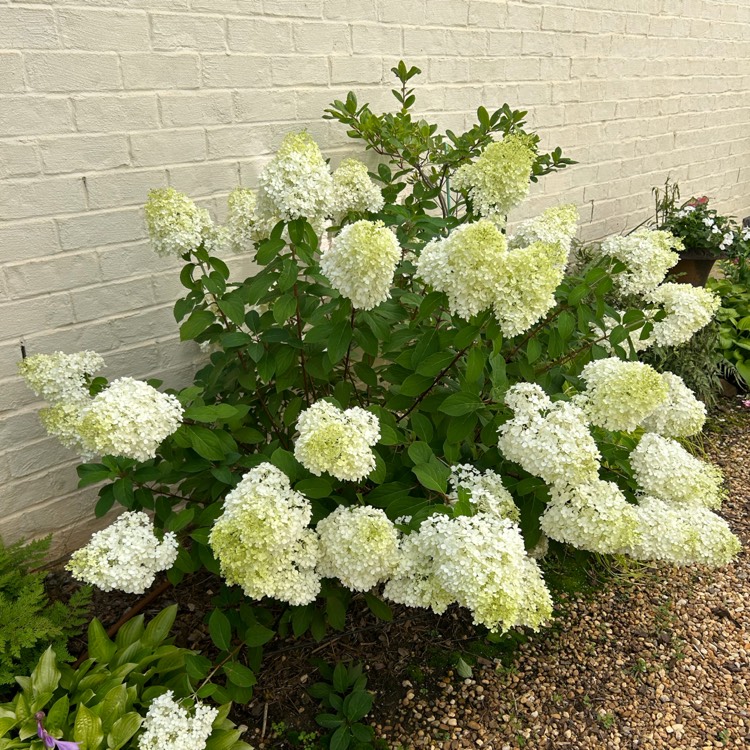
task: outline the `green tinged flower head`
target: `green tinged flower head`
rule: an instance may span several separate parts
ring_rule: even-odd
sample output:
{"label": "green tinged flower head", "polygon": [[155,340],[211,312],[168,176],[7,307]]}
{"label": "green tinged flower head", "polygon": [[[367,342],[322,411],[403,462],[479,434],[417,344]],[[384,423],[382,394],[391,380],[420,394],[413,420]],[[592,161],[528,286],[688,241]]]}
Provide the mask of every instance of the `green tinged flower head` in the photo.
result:
{"label": "green tinged flower head", "polygon": [[394,233],[380,222],[360,220],[343,228],[333,240],[330,246],[322,255],[320,261],[321,270],[334,288],[351,301],[355,308],[370,310],[389,298],[396,268],[401,257],[399,243]]}
{"label": "green tinged flower head", "polygon": [[404,539],[400,549],[398,568],[384,588],[384,597],[411,606],[429,607],[439,614],[454,602],[471,610],[475,622],[494,630],[505,630],[516,625],[524,625],[536,629],[551,615],[552,601],[536,563],[528,557],[519,527],[510,520],[486,513],[479,513],[473,516],[448,517],[440,514],[433,515],[422,523],[418,532],[414,532]]}
{"label": "green tinged flower head", "polygon": [[312,514],[310,503],[304,496],[292,489],[290,481],[282,471],[268,463],[263,463],[246,474],[236,488],[226,496],[223,515],[217,520],[209,536],[209,543],[221,567],[222,575],[230,585],[239,584],[248,597],[260,599],[266,596],[295,605],[307,604],[313,601],[320,591],[320,577],[315,570],[319,557],[319,547],[316,533],[308,527]]}
{"label": "green tinged flower head", "polygon": [[353,158],[343,160],[333,174],[333,213],[341,218],[350,212],[362,213],[369,212],[374,213],[382,209],[384,202],[381,190],[371,180],[365,164]]}
{"label": "green tinged flower head", "polygon": [[40,410],[39,417],[42,424],[49,435],[58,439],[63,446],[77,451],[84,458],[91,458],[97,453],[85,444],[81,434],[81,422],[84,412],[85,402],[77,401],[70,402],[59,402],[49,407]]}
{"label": "green tinged flower head", "polygon": [[297,423],[299,435],[295,443],[294,456],[310,471],[319,477],[324,471],[341,480],[360,481],[373,471],[376,465],[375,456],[371,448],[378,441],[380,434],[378,418],[373,414],[359,407],[342,410],[325,401],[318,401],[301,413]]}
{"label": "green tinged flower head", "polygon": [[654,323],[652,337],[658,346],[678,346],[688,341],[699,330],[710,323],[721,304],[720,297],[707,289],[686,284],[669,282],[662,284],[647,295],[646,301],[659,306],[666,312],[666,317]]}
{"label": "green tinged flower head", "polygon": [[86,402],[89,398],[87,383],[89,377],[104,367],[104,360],[98,353],[91,351],[84,351],[71,354],[56,352],[52,354],[34,354],[18,363],[19,372],[33,392],[53,404],[64,402]]}
{"label": "green tinged flower head", "polygon": [[663,280],[668,272],[679,260],[678,251],[682,249],[681,241],[668,232],[659,230],[641,229],[626,236],[616,235],[607,238],[594,252],[600,256],[608,256],[622,262],[626,267],[624,272],[612,276],[621,295],[643,295],[653,291]]}
{"label": "green tinged flower head", "polygon": [[259,239],[255,218],[255,212],[257,200],[255,191],[247,188],[239,187],[231,191],[228,197],[228,208],[227,225],[228,243],[231,250],[237,253],[248,252],[253,249],[255,241]]}
{"label": "green tinged flower head", "polygon": [[653,433],[645,433],[637,446],[631,453],[630,462],[637,482],[643,493],[667,502],[703,506],[716,509],[720,507],[726,494],[723,484],[723,476],[721,470],[712,464],[703,461],[687,452],[678,442]]}
{"label": "green tinged flower head", "polygon": [[567,204],[547,209],[538,217],[522,222],[508,242],[510,250],[524,247],[539,242],[549,245],[558,245],[565,251],[566,257],[570,249],[572,240],[577,231],[579,219],[579,212],[574,204]]}
{"label": "green tinged flower head", "polygon": [[498,281],[493,308],[503,334],[508,337],[519,335],[527,330],[544,316],[555,304],[555,291],[562,281],[567,260],[567,251],[562,244],[537,241],[530,245],[509,252],[505,259],[503,272]]}
{"label": "green tinged flower head", "polygon": [[533,135],[513,133],[504,137],[502,141],[489,144],[475,162],[463,165],[456,172],[453,185],[455,189],[467,191],[476,212],[480,215],[488,218],[505,216],[528,195],[531,174],[536,155]]}
{"label": "green tinged flower head", "polygon": [[289,221],[303,217],[316,226],[331,214],[333,201],[333,182],[330,171],[316,143],[307,132],[289,133],[270,162],[260,173],[257,197],[256,221],[267,222]]}
{"label": "green tinged flower head", "polygon": [[668,398],[661,404],[643,421],[642,425],[647,431],[657,433],[666,437],[688,436],[696,434],[702,430],[706,417],[706,407],[685,384],[681,377],[670,372],[663,372],[661,376],[668,389]]}
{"label": "green tinged flower head", "polygon": [[424,247],[417,262],[417,273],[420,278],[437,290],[447,294],[451,312],[467,320],[472,316],[491,307],[496,298],[496,289],[504,274],[507,246],[505,235],[490,221],[482,220],[475,223],[464,225],[454,230],[445,238],[433,240]]}
{"label": "green tinged flower head", "polygon": [[175,396],[162,393],[145,382],[126,377],[113,380],[107,388],[95,396],[83,414],[80,423],[79,432],[84,445],[94,454],[120,456],[142,461],[155,457],[159,444],[180,427],[183,409]]}
{"label": "green tinged flower head", "polygon": [[579,400],[592,424],[609,430],[633,432],[650,415],[668,399],[669,388],[659,373],[650,366],[639,362],[629,362],[614,357],[591,362],[584,367],[581,376],[588,388]]}
{"label": "green tinged flower head", "polygon": [[637,559],[660,560],[679,566],[700,564],[712,567],[717,567],[729,564],[741,549],[740,541],[732,532],[725,520],[706,508],[696,505],[687,509],[683,506],[677,506],[652,497],[644,497],[639,501],[638,510],[640,525],[640,536],[628,554]]}
{"label": "green tinged flower head", "polygon": [[398,544],[398,531],[383,510],[367,506],[346,507],[340,506],[319,522],[316,529],[320,540],[320,560],[318,566],[318,573],[325,578],[338,578],[345,587],[353,591],[369,591],[372,587],[388,578],[394,570],[397,562]]}
{"label": "green tinged flower head", "polygon": [[604,554],[622,554],[631,550],[639,535],[639,522],[636,506],[628,503],[623,493],[615,483],[593,478],[588,482],[574,486],[557,486],[552,489],[550,502],[540,520],[541,528],[547,536],[560,542],[568,543],[577,548]]}
{"label": "green tinged flower head", "polygon": [[190,198],[172,188],[151,189],[145,208],[146,223],[155,253],[164,256],[181,256],[195,250],[206,240],[214,247],[217,243],[217,234],[207,210],[198,208]]}

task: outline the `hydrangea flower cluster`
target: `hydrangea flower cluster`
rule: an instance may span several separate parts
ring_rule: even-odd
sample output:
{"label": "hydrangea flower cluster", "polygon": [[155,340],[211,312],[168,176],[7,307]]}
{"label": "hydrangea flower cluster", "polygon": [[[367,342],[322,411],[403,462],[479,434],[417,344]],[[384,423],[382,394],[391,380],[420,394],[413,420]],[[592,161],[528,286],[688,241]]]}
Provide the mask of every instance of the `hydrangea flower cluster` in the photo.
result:
{"label": "hydrangea flower cluster", "polygon": [[330,215],[333,202],[333,178],[318,146],[307,132],[287,134],[275,155],[259,175],[259,186],[257,194],[256,216],[264,221],[276,223],[281,220],[288,221],[305,217],[314,227]]}
{"label": "hydrangea flower cluster", "polygon": [[366,165],[357,159],[349,158],[343,160],[339,166],[333,173],[333,197],[332,210],[335,216],[344,216],[350,212],[364,213],[369,212],[375,213],[383,209],[384,201],[381,191],[375,183],[370,179]]}
{"label": "hydrangea flower cluster", "polygon": [[645,430],[669,437],[681,437],[693,435],[699,433],[702,429],[706,419],[706,407],[685,384],[682,378],[670,372],[663,372],[661,376],[668,389],[667,397],[654,411],[643,420],[642,425]]}
{"label": "hydrangea flower cluster", "polygon": [[343,228],[333,240],[329,248],[323,252],[320,261],[321,270],[334,288],[351,301],[353,306],[365,310],[370,310],[389,298],[396,267],[401,257],[399,243],[394,233],[380,222],[360,220]]}
{"label": "hydrangea flower cluster", "polygon": [[639,538],[640,522],[637,506],[628,503],[620,488],[614,483],[597,479],[575,486],[556,486],[551,489],[550,495],[551,499],[540,519],[540,526],[546,535],[558,541],[567,543],[577,548],[605,554],[620,554],[631,552],[635,541]]}
{"label": "hydrangea flower cluster", "polygon": [[58,438],[64,446],[78,450],[85,459],[98,455],[114,455],[144,461],[154,457],[161,442],[179,427],[183,412],[182,407],[176,397],[161,393],[146,383],[126,377],[114,380],[92,399],[88,391],[87,379],[105,364],[103,360],[96,352],[85,351],[69,355],[60,352],[50,355],[34,355],[19,363],[20,371],[30,388],[51,402],[51,407],[40,410],[40,420],[49,434]]}
{"label": "hydrangea flower cluster", "polygon": [[170,532],[165,533],[161,542],[155,535],[152,524],[145,512],[125,512],[108,528],[95,533],[87,545],[73,553],[66,567],[75,578],[98,587],[104,591],[118,590],[128,593],[141,594],[152,585],[158,572],[171,568],[177,558],[178,546],[176,536]]}
{"label": "hydrangea flower cluster", "polygon": [[371,448],[380,439],[380,430],[377,416],[359,407],[342,410],[325,401],[318,401],[301,413],[297,423],[299,436],[295,444],[294,454],[298,461],[316,476],[326,472],[341,480],[360,481],[373,471],[377,462]]}
{"label": "hydrangea flower cluster", "polygon": [[19,372],[34,393],[54,405],[63,402],[71,403],[85,401],[89,398],[87,384],[88,378],[104,367],[104,360],[98,353],[90,351],[67,354],[59,351],[49,355],[41,354],[30,355],[19,363]]}
{"label": "hydrangea flower cluster", "polygon": [[560,401],[552,404],[538,385],[526,383],[513,386],[508,390],[505,401],[514,411],[514,417],[499,428],[498,446],[507,458],[552,486],[576,486],[594,481],[598,476],[600,453],[588,428],[585,413],[573,403]]}
{"label": "hydrangea flower cluster", "polygon": [[237,253],[247,252],[252,250],[255,241],[259,239],[259,234],[256,227],[255,214],[257,199],[255,191],[247,188],[238,187],[231,191],[228,198],[227,232],[228,244],[231,250]]}
{"label": "hydrangea flower cluster", "polygon": [[97,455],[95,451],[85,444],[81,434],[81,421],[85,402],[70,401],[68,402],[61,402],[40,410],[39,417],[42,424],[49,435],[58,439],[62,445],[78,452],[85,461]]}
{"label": "hydrangea flower cluster", "polygon": [[533,137],[525,134],[512,133],[505,136],[502,141],[492,143],[487,146],[475,162],[463,165],[456,171],[453,185],[455,189],[467,191],[474,209],[479,215],[504,223],[504,218],[512,208],[520,203],[528,194],[532,169],[536,156]]}
{"label": "hydrangea flower cluster", "polygon": [[689,453],[676,441],[653,433],[645,433],[637,446],[631,453],[630,460],[637,483],[646,495],[651,495],[662,501],[692,505],[701,505],[711,508],[719,508],[725,496],[722,473],[718,467],[700,460]]}
{"label": "hydrangea flower cluster", "polygon": [[83,444],[96,454],[121,456],[142,462],[155,457],[157,449],[163,440],[177,430],[181,423],[183,408],[175,396],[162,393],[143,381],[124,377],[111,382],[107,388],[95,396],[82,415],[79,429]]}
{"label": "hydrangea flower cluster", "polygon": [[207,210],[198,208],[192,200],[172,187],[150,190],[145,209],[146,221],[149,234],[155,252],[162,256],[174,256],[179,257],[198,248],[206,240],[212,245],[217,243],[216,232]]}
{"label": "hydrangea flower cluster", "polygon": [[411,606],[430,608],[440,614],[453,602],[470,609],[476,624],[481,624],[492,630],[505,630],[516,625],[523,625],[536,629],[551,615],[552,601],[536,562],[527,556],[518,526],[510,520],[484,513],[471,516],[448,517],[436,514],[423,522],[419,530],[404,538],[401,545],[397,571],[385,587],[384,595],[393,601]]}
{"label": "hydrangea flower cluster", "polygon": [[717,567],[728,564],[741,549],[740,542],[730,529],[726,521],[706,508],[698,505],[691,505],[688,510],[683,506],[671,504],[652,497],[644,497],[639,500],[638,510],[640,535],[628,554],[636,559],[653,560],[664,560],[679,566],[699,564],[711,567]]}
{"label": "hydrangea flower cluster", "polygon": [[720,298],[709,290],[687,284],[669,282],[662,284],[647,295],[646,300],[661,307],[666,313],[666,317],[662,320],[654,323],[652,337],[655,343],[661,346],[677,346],[686,342],[699,330],[710,322],[721,305]]}
{"label": "hydrangea flower cluster", "polygon": [[451,312],[467,320],[472,316],[492,307],[502,331],[506,336],[514,336],[526,330],[543,316],[554,304],[554,293],[563,278],[567,252],[560,243],[548,244],[540,241],[508,252],[505,235],[491,221],[481,220],[457,228],[446,237],[433,240],[424,247],[417,263],[417,274],[428,284],[447,295]]}
{"label": "hydrangea flower cluster", "polygon": [[521,222],[508,242],[509,250],[527,246],[537,242],[549,245],[558,245],[568,254],[571,248],[572,241],[577,231],[579,219],[579,211],[572,203],[547,209],[540,216]]}
{"label": "hydrangea flower cluster", "polygon": [[463,464],[452,467],[449,483],[451,488],[448,500],[452,505],[458,501],[459,490],[469,493],[471,503],[477,511],[501,518],[506,518],[516,522],[520,520],[520,512],[514,501],[512,496],[502,483],[502,476],[491,470],[487,470],[483,473],[469,464]]}
{"label": "hydrangea flower cluster", "polygon": [[320,558],[317,571],[322,577],[339,579],[344,586],[353,591],[367,591],[390,576],[394,570],[398,551],[398,531],[383,510],[368,506],[340,507],[319,522],[316,529],[320,539]]}
{"label": "hydrangea flower cluster", "polygon": [[567,260],[567,250],[559,243],[549,244],[539,241],[525,247],[517,249],[507,254],[497,287],[494,305],[494,312],[504,336],[512,337],[523,333],[543,317],[555,304],[555,292],[562,281]]}
{"label": "hydrangea flower cluster", "polygon": [[619,260],[628,268],[622,273],[615,275],[614,279],[619,291],[623,295],[642,295],[653,291],[664,279],[667,273],[679,260],[679,255],[674,251],[683,249],[681,241],[669,232],[658,230],[641,229],[626,236],[616,235],[609,237],[601,243],[598,254]]}
{"label": "hydrangea flower cluster", "polygon": [[234,490],[227,495],[223,513],[216,521],[209,537],[209,542],[221,568],[222,575],[229,585],[239,584],[248,597],[258,599],[268,596],[293,605],[300,605],[312,602],[320,591],[320,578],[315,569],[319,559],[318,535],[308,527],[312,514],[310,503],[304,496],[292,489],[288,477],[279,469],[268,463],[263,463],[246,474]]}
{"label": "hydrangea flower cluster", "polygon": [[491,221],[481,220],[475,223],[459,226],[446,237],[433,240],[423,248],[417,262],[417,275],[428,284],[447,295],[451,312],[467,320],[472,316],[491,307],[495,300],[497,283],[501,277],[507,248],[506,238]]}
{"label": "hydrangea flower cluster", "polygon": [[632,432],[667,399],[669,392],[668,386],[659,373],[650,366],[636,361],[624,361],[614,357],[590,362],[585,366],[580,377],[586,382],[587,388],[580,401],[591,423],[608,430]]}
{"label": "hydrangea flower cluster", "polygon": [[208,739],[212,732],[213,724],[218,715],[218,709],[197,701],[191,718],[187,710],[174,700],[173,692],[170,690],[152,700],[143,723],[144,732],[139,736],[138,743],[140,750],[204,750]]}

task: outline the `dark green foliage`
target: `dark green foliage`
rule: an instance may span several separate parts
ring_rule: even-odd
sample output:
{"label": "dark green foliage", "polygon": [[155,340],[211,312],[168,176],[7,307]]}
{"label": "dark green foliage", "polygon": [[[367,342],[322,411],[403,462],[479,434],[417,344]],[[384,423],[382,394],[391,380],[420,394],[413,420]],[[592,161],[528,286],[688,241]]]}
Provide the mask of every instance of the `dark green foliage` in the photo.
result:
{"label": "dark green foliage", "polygon": [[308,691],[312,697],[319,700],[324,710],[316,716],[316,722],[330,733],[323,740],[324,746],[334,750],[346,750],[350,747],[364,749],[373,747],[374,730],[360,721],[372,710],[373,696],[366,688],[367,679],[360,664],[348,666],[340,661],[334,668],[323,662],[318,662],[317,666],[325,681],[315,683]]}
{"label": "dark green foliage", "polygon": [[44,587],[45,572],[33,570],[43,563],[51,539],[47,538],[24,544],[22,540],[6,547],[0,539],[0,686],[13,683],[15,675],[27,672],[36,662],[43,651],[51,645],[57,658],[62,661],[71,661],[67,649],[67,641],[85,621],[91,594],[90,588],[79,589],[66,604],[59,602],[50,603]]}
{"label": "dark green foliage", "polygon": [[719,322],[718,343],[726,368],[745,389],[750,389],[750,287],[746,278],[743,282],[739,276],[736,280],[724,279],[710,279],[708,287],[721,297],[722,305],[716,317]]}
{"label": "dark green foliage", "polygon": [[[109,638],[99,620],[94,619],[88,627],[88,657],[76,668],[60,664],[51,648],[47,649],[30,675],[16,677],[21,689],[10,702],[0,706],[0,750],[28,750],[42,747],[37,735],[36,712],[44,712],[44,728],[55,738],[78,743],[81,750],[136,750],[142,721],[152,700],[170,689],[176,701],[191,700],[197,687],[210,684],[206,678],[210,667],[202,664],[199,656],[192,651],[174,646],[168,637],[177,613],[177,605],[172,605],[145,624],[143,614],[133,618],[120,629],[114,641]],[[227,717],[231,704],[224,704],[219,711],[205,750],[250,750],[250,746],[239,740],[241,733]]]}

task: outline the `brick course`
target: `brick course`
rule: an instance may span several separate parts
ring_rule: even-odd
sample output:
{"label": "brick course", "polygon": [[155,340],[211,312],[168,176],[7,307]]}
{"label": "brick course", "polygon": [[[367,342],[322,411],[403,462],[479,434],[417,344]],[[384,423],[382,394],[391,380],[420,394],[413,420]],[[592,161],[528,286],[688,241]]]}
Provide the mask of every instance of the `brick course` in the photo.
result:
{"label": "brick course", "polygon": [[0,0],[0,311],[3,323],[0,341],[0,533],[8,537],[55,532],[57,549],[74,547],[92,528],[91,491],[76,491],[75,458],[44,435],[36,416],[38,404],[14,374],[22,340],[30,353],[93,348],[106,354],[108,376],[162,377],[170,386],[187,382],[198,355],[195,346],[179,343],[170,310],[179,288],[176,263],[155,257],[147,246],[141,211],[148,187],[174,185],[223,217],[225,195],[237,184],[251,184],[285,131],[306,126],[333,158],[360,150],[339,127],[321,120],[322,107],[351,89],[378,108],[388,103],[392,67],[401,57],[425,71],[417,83],[420,109],[449,128],[470,125],[477,105],[525,108],[545,147],[562,146],[580,165],[542,180],[523,209],[527,215],[564,200],[578,203],[583,219],[581,238],[592,239],[636,225],[651,213],[650,189],[671,174],[686,193],[709,193],[720,210],[740,216],[750,213],[750,4],[745,0],[453,0],[31,0]]}

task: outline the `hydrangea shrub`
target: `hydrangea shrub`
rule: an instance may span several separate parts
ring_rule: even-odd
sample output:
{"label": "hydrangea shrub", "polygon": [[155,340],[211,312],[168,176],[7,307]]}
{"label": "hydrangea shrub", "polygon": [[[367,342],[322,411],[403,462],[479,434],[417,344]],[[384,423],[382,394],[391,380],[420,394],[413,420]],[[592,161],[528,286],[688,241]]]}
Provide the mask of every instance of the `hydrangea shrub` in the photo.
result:
{"label": "hydrangea shrub", "polygon": [[[117,502],[133,514],[150,511],[164,551],[172,582],[204,567],[227,581],[208,623],[228,680],[217,697],[247,700],[253,687],[232,666],[238,658],[257,669],[263,644],[277,632],[323,636],[328,626],[343,629],[348,600],[360,593],[377,615],[389,617],[388,601],[443,612],[452,604],[467,608],[477,623],[499,633],[517,625],[540,629],[552,614],[552,600],[538,556],[548,545],[552,556],[566,544],[583,550],[679,564],[725,565],[740,547],[725,521],[714,513],[723,496],[719,471],[690,455],[674,438],[700,431],[706,412],[679,378],[663,376],[637,360],[637,353],[659,340],[685,341],[710,320],[718,302],[708,290],[663,283],[681,243],[666,232],[646,231],[609,239],[583,253],[573,247],[578,214],[573,206],[556,206],[509,232],[506,217],[528,193],[531,182],[571,163],[558,151],[540,153],[538,136],[525,130],[523,111],[478,109],[478,124],[460,136],[413,117],[411,79],[419,71],[397,66],[399,112],[376,115],[353,94],[326,112],[379,157],[376,172],[349,158],[334,172],[307,133],[288,134],[260,176],[257,194],[243,187],[231,192],[227,226],[216,227],[203,210],[172,189],[152,191],[146,211],[155,251],[182,257],[184,293],[174,310],[182,339],[195,341],[211,353],[190,387],[166,396],[147,384],[92,382],[95,395],[81,393],[99,362],[93,354],[29,360],[21,367],[31,386],[65,412],[57,432],[81,452],[107,454],[79,468],[82,485],[104,481],[96,511],[101,516]],[[75,555],[71,570],[83,579],[116,586],[118,559],[106,578],[94,551]],[[233,278],[221,248],[252,254],[258,270],[247,278]],[[136,552],[161,543],[144,535],[139,521],[132,546]],[[154,568],[120,576],[131,588]]]}

